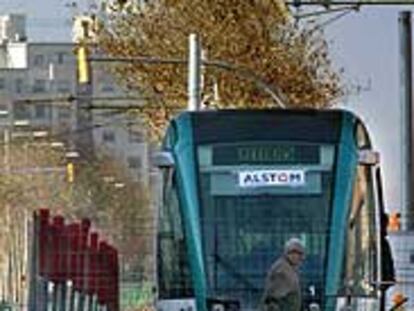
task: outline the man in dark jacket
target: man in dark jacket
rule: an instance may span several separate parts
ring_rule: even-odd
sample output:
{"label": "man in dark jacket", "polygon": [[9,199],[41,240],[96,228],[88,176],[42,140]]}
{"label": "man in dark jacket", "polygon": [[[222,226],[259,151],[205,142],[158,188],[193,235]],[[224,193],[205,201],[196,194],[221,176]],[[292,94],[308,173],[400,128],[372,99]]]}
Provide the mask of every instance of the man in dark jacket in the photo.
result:
{"label": "man in dark jacket", "polygon": [[286,242],[284,253],[271,267],[267,275],[266,279],[264,292],[261,303],[261,311],[301,311],[301,290],[299,276],[297,270],[304,259],[305,251],[304,246],[300,240],[295,238],[292,238]]}

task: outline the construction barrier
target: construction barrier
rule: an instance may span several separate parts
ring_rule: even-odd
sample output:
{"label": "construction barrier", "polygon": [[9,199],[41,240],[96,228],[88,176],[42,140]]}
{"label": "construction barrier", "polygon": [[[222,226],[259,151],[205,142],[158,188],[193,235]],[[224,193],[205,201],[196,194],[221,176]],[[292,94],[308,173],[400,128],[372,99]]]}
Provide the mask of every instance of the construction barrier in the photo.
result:
{"label": "construction barrier", "polygon": [[119,266],[117,249],[99,237],[98,232],[91,232],[91,223],[89,219],[83,219],[79,222],[65,223],[65,219],[59,215],[51,217],[49,209],[42,209],[35,212],[33,217],[33,232],[32,243],[28,311],[45,311],[49,310],[70,311],[80,310],[93,311],[119,311]]}

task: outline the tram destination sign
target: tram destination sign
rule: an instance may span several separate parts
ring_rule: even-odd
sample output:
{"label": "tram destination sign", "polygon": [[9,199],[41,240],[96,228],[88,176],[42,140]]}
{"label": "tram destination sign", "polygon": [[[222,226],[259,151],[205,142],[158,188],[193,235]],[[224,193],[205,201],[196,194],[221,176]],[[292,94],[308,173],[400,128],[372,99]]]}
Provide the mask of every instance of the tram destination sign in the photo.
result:
{"label": "tram destination sign", "polygon": [[215,146],[213,150],[213,165],[239,165],[243,164],[264,165],[279,164],[283,165],[302,164],[320,164],[320,150],[318,145],[312,145],[268,144],[262,144],[229,145]]}

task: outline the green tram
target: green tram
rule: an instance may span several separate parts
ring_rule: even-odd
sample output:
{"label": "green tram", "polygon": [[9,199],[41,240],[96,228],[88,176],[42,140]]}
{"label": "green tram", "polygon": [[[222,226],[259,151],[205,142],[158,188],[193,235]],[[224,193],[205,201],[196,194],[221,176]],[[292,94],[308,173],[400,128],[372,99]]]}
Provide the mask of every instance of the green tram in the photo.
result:
{"label": "green tram", "polygon": [[384,301],[386,282],[393,279],[392,258],[386,238],[386,216],[383,209],[378,159],[378,154],[372,150],[370,139],[363,123],[352,113],[340,110],[225,110],[185,112],[172,120],[167,131],[162,149],[154,158],[154,164],[163,170],[162,201],[159,211],[157,245],[157,310],[162,311],[196,311],[257,310],[262,292],[266,273],[275,259],[282,253],[284,244],[290,237],[298,237],[305,243],[307,251],[306,259],[300,270],[303,296],[303,310],[347,310],[376,311],[385,309]]}

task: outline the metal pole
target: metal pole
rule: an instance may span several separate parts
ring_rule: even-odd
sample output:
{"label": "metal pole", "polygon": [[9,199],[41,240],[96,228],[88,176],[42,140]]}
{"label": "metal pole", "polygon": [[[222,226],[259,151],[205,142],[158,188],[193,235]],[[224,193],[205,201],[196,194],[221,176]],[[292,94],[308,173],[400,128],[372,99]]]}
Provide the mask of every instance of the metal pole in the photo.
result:
{"label": "metal pole", "polygon": [[[153,254],[158,254],[158,250],[157,235],[156,233],[159,227],[159,220],[158,216],[160,212],[163,201],[163,197],[162,176],[160,172],[151,172],[150,178],[151,187],[152,191],[151,196],[152,199],[151,206],[153,209],[153,225],[154,231],[152,235],[152,250]],[[156,286],[158,283],[158,270],[156,257],[154,257],[152,261],[152,269],[151,282],[153,286],[154,300],[154,304],[155,306],[157,301],[159,292]],[[121,260],[122,263],[122,257]]]}
{"label": "metal pole", "polygon": [[88,59],[90,55],[89,54],[93,52],[92,46],[88,46],[87,41],[90,26],[89,23],[82,23],[83,31],[82,37],[80,41],[80,47],[83,52],[81,55],[85,57],[86,59],[85,69],[86,73],[81,70],[77,70],[76,75],[77,86],[76,93],[77,97],[76,106],[76,131],[78,134],[75,143],[76,148],[80,154],[80,158],[83,160],[89,160],[94,158],[93,131],[84,129],[90,129],[93,122],[93,118],[91,110],[87,109],[91,102],[90,98],[93,96],[93,69],[91,64]]}
{"label": "metal pole", "polygon": [[29,277],[30,277],[28,308],[29,311],[37,311],[37,300],[39,284],[38,282],[39,270],[39,217],[36,211],[33,214],[33,235],[31,240],[30,259],[30,273]]}
{"label": "metal pole", "polygon": [[77,83],[77,95],[78,97],[76,103],[76,115],[75,120],[76,127],[74,131],[77,133],[74,145],[76,149],[71,150],[77,150],[80,154],[81,159],[92,159],[94,155],[93,135],[93,131],[87,129],[92,129],[93,120],[92,111],[88,109],[91,104],[90,98],[92,97],[93,89],[93,81],[91,77],[91,81],[87,83]]}
{"label": "metal pole", "polygon": [[51,306],[52,311],[58,311],[59,301],[59,283],[57,282],[53,282],[52,300],[52,308]]}
{"label": "metal pole", "polygon": [[189,39],[189,55],[188,78],[188,111],[194,111],[199,110],[200,106],[201,99],[200,92],[200,85],[201,77],[200,79],[201,71],[201,50],[199,40],[196,34],[190,34]]}
{"label": "metal pole", "polygon": [[59,311],[66,311],[67,299],[67,286],[66,281],[64,281],[60,283],[58,289],[59,287]]}
{"label": "metal pole", "polygon": [[413,161],[414,149],[413,137],[414,139],[413,130],[414,130],[412,121],[413,119],[412,96],[412,47],[411,12],[407,11],[402,11],[399,15],[400,50],[401,56],[400,67],[401,87],[402,119],[403,128],[402,154],[402,178],[403,182],[402,205],[402,230],[413,230],[414,224],[410,217],[414,207],[412,189],[414,189],[414,170]]}

